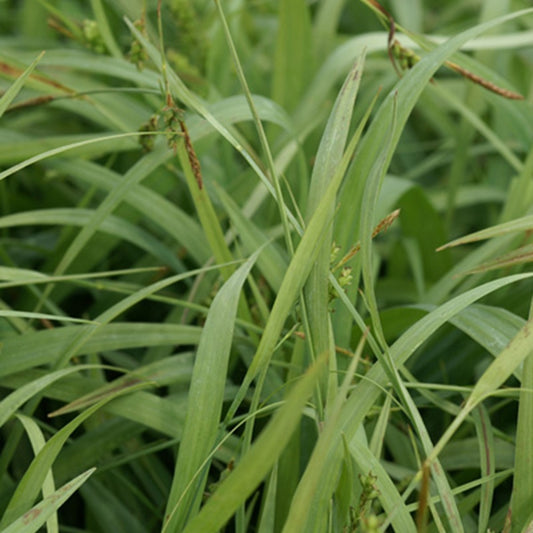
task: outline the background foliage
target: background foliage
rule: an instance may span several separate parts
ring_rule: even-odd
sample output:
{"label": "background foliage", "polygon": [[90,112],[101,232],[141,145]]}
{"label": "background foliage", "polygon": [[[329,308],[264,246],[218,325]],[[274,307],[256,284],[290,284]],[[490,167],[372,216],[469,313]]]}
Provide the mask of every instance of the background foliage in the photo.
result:
{"label": "background foliage", "polygon": [[[396,22],[399,41],[423,58],[399,79],[387,56],[387,20],[374,1],[206,0],[125,1],[5,0],[0,3],[0,338],[0,531],[127,532],[337,532],[384,531],[525,532],[533,529],[533,343],[530,336],[533,179],[533,16],[526,0],[443,2],[412,0],[383,3]],[[449,59],[488,81],[524,95],[523,101],[504,99],[442,66]]]}

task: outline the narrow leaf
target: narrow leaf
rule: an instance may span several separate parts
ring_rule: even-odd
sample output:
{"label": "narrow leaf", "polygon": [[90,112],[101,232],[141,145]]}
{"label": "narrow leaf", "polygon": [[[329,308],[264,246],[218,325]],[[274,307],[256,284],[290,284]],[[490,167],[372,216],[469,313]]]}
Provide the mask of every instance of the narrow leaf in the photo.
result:
{"label": "narrow leaf", "polygon": [[[286,533],[294,533],[315,531],[313,521],[307,522],[307,515],[302,515],[302,509],[311,509],[318,508],[330,501],[337,480],[342,458],[340,435],[344,432],[349,440],[354,436],[369,411],[382,393],[388,382],[388,377],[380,363],[376,363],[368,373],[365,379],[358,383],[343,407],[331,439],[325,444],[325,449],[320,450],[316,446],[296,491],[286,525]],[[531,278],[533,274],[523,274],[508,277],[487,283],[458,296],[442,305],[413,325],[391,347],[391,356],[396,366],[403,365],[416,349],[447,321],[480,298],[511,283]]]}
{"label": "narrow leaf", "polygon": [[[334,175],[342,160],[349,131],[354,106],[360,82],[364,61],[364,52],[348,74],[338,96],[321,139],[311,180],[307,210],[307,219],[309,220],[319,205]],[[333,225],[329,227],[306,284],[304,294],[311,338],[311,345],[317,354],[332,347],[330,331],[330,322],[327,318],[329,283],[328,276],[330,268],[330,261],[333,233]],[[335,199],[331,200],[328,217],[333,219],[335,208]]]}
{"label": "narrow leaf", "polygon": [[67,440],[75,429],[90,416],[114,398],[137,389],[145,388],[147,384],[142,384],[125,391],[120,390],[113,396],[108,397],[79,415],[50,438],[40,452],[34,459],[26,471],[18,485],[8,505],[1,522],[0,527],[4,527],[12,522],[28,511],[36,497],[49,470]]}
{"label": "narrow leaf", "polygon": [[2,530],[2,533],[33,533],[39,530],[48,519],[94,472],[96,468],[91,468],[64,485],[53,494],[28,511],[8,527]]}
{"label": "narrow leaf", "polygon": [[169,531],[180,531],[186,522],[187,518],[194,515],[200,503],[206,475],[197,475],[209,465],[204,463],[213,449],[219,427],[230,352],[237,309],[242,286],[260,252],[256,253],[232,275],[215,297],[210,309],[199,344],[189,391],[188,409],[184,432],[179,451],[175,472],[165,515],[169,517],[164,528]]}
{"label": "narrow leaf", "polygon": [[0,99],[0,117],[2,116],[10,104],[12,102],[24,85],[25,82],[28,77],[42,58],[45,52],[43,50],[37,57],[26,69],[5,92]]}
{"label": "narrow leaf", "polygon": [[[28,417],[19,414],[17,417],[22,424],[31,443],[34,455],[37,455],[45,445],[45,440],[41,430],[35,421]],[[42,495],[45,499],[53,494],[55,490],[55,483],[51,468],[43,481],[42,490]],[[47,529],[48,533],[58,533],[58,520],[57,513],[53,513],[48,520],[47,525]]]}
{"label": "narrow leaf", "polygon": [[533,215],[529,215],[511,221],[496,225],[486,229],[473,233],[450,242],[438,248],[437,251],[443,250],[447,248],[491,238],[515,232],[525,232],[533,229]]}
{"label": "narrow leaf", "polygon": [[301,412],[319,377],[325,367],[325,357],[321,356],[317,361],[295,385],[289,394],[285,403],[275,414],[269,423],[234,470],[209,499],[198,515],[188,524],[183,533],[217,533],[237,509],[249,496],[269,472],[287,444],[301,417]]}
{"label": "narrow leaf", "polygon": [[532,451],[533,435],[533,354],[530,353],[524,362],[521,387],[516,438],[516,447],[514,465],[514,472],[513,489],[511,503],[511,517],[513,529],[526,531],[529,526],[533,531],[532,508],[533,482],[533,455]]}
{"label": "narrow leaf", "polygon": [[98,367],[94,365],[78,365],[78,366],[49,373],[40,378],[30,382],[11,393],[0,402],[0,427],[15,413],[18,408],[31,398],[36,395],[51,384],[65,376],[77,372],[90,368]]}

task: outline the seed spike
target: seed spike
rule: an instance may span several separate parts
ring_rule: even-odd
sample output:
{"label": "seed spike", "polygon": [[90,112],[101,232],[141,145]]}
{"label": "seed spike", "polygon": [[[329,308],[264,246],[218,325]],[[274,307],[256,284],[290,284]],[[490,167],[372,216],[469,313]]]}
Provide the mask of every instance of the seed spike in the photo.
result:
{"label": "seed spike", "polygon": [[[395,37],[396,31],[396,24],[394,19],[388,11],[375,0],[364,0],[365,3],[377,11],[381,17],[387,19],[389,27],[388,35],[387,48],[389,58],[397,74],[401,77],[401,70],[398,66],[397,61],[404,70],[410,68],[420,59],[413,51],[402,46]],[[519,100],[525,99],[521,94],[515,92],[501,87],[469,71],[450,61],[446,61],[444,65],[466,78],[488,90],[508,99]]]}

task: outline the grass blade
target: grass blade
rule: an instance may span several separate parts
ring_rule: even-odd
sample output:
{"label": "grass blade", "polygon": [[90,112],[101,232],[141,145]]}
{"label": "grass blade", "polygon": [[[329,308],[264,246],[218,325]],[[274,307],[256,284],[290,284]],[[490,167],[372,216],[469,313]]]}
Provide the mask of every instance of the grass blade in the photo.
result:
{"label": "grass blade", "polygon": [[478,533],[486,533],[490,517],[495,485],[493,477],[495,473],[496,462],[495,461],[494,438],[494,433],[487,410],[483,406],[479,406],[479,409],[474,412],[474,419],[478,440],[481,471],[481,476],[488,479],[487,483],[481,486],[480,509],[478,523]]}
{"label": "grass blade", "polygon": [[311,24],[309,10],[305,0],[281,0],[278,17],[278,28],[272,85],[272,98],[286,109],[291,111],[296,105],[308,81],[313,62],[311,36]]}
{"label": "grass blade", "polygon": [[[247,162],[261,180],[271,195],[275,198],[277,197],[275,189],[265,173],[250,154],[242,145],[226,125],[217,119],[197,96],[190,91],[176,73],[172,69],[167,69],[169,80],[169,84],[173,94],[186,105],[203,117],[220,135],[228,141]],[[129,20],[125,20],[128,26],[137,39],[142,43],[151,58],[159,68],[162,68],[160,53],[135,27]],[[301,227],[293,214],[287,210],[286,215],[288,219],[295,228]]]}
{"label": "grass blade", "polygon": [[94,413],[114,398],[130,393],[150,385],[151,384],[140,384],[127,389],[123,389],[88,409],[74,419],[49,439],[38,455],[34,459],[21,480],[7,507],[0,523],[0,527],[5,527],[16,520],[29,510],[39,491],[46,476],[54,461],[72,432],[83,422]]}
{"label": "grass blade", "polygon": [[243,380],[240,390],[228,412],[227,419],[232,418],[254,378],[267,367],[285,322],[302,288],[321,249],[322,243],[332,222],[331,213],[331,205],[334,200],[359,139],[364,121],[360,128],[356,131],[344,156],[312,216],[292,259],[287,269],[260,342],[253,359]]}
{"label": "grass blade", "polygon": [[45,52],[43,50],[36,58],[26,69],[15,81],[9,88],[0,98],[0,117],[1,117],[22,88],[26,80],[31,73],[42,58]]}
{"label": "grass blade", "polygon": [[70,374],[90,368],[95,368],[95,366],[89,365],[80,365],[73,368],[65,369],[50,373],[19,388],[3,399],[0,403],[0,427],[15,413],[18,408],[31,398],[59,379]]}
{"label": "grass blade", "polygon": [[97,143],[107,142],[118,139],[133,138],[133,137],[138,138],[140,132],[133,132],[131,133],[124,133],[100,136],[73,143],[66,145],[62,145],[56,148],[49,150],[27,159],[1,172],[0,173],[0,181],[33,164],[78,148]]}
{"label": "grass blade", "polygon": [[105,10],[101,0],[91,0],[91,5],[98,27],[101,36],[107,48],[113,56],[119,58],[123,57],[121,51],[113,36]]}
{"label": "grass blade", "polygon": [[337,224],[336,241],[343,249],[348,249],[354,236],[358,234],[358,223],[357,216],[360,211],[353,205],[359,206],[362,196],[362,190],[371,167],[389,134],[389,120],[396,93],[398,100],[398,116],[387,158],[390,162],[408,117],[420,96],[425,86],[442,63],[465,43],[483,32],[512,19],[525,16],[533,11],[526,9],[501,17],[471,28],[452,38],[432,51],[413,67],[398,83],[395,90],[389,94],[371,125],[361,144],[358,154],[358,162],[344,190],[346,197],[351,200],[341,205],[338,216],[341,223]]}
{"label": "grass blade", "polygon": [[[183,267],[172,252],[155,238],[143,229],[119,217],[108,214],[94,230],[100,230],[130,242],[152,255],[164,264],[177,271],[182,271]],[[0,228],[5,228],[30,225],[49,225],[80,226],[84,228],[88,226],[94,226],[94,219],[99,216],[96,210],[76,208],[60,208],[56,209],[37,210],[13,214],[0,218]],[[65,267],[56,273],[63,274]]]}
{"label": "grass blade", "polygon": [[349,443],[349,449],[352,456],[360,471],[368,474],[370,471],[376,478],[376,485],[380,493],[379,500],[383,507],[387,517],[396,532],[415,533],[417,530],[414,522],[411,516],[407,511],[402,498],[393,482],[378,459],[370,451],[367,444],[357,434]]}
{"label": "grass blade", "polygon": [[195,515],[200,504],[205,482],[205,469],[209,466],[204,462],[213,449],[220,424],[224,390],[226,383],[227,369],[233,336],[234,324],[242,286],[260,252],[256,252],[250,259],[235,272],[218,293],[211,306],[200,340],[189,391],[189,407],[170,494],[168,499],[164,531],[181,531],[188,519]]}
{"label": "grass blade", "polygon": [[[45,439],[40,429],[35,421],[28,417],[19,414],[17,417],[24,427],[30,441],[34,455],[38,454],[45,444]],[[42,494],[44,499],[52,495],[55,490],[54,478],[51,470],[49,470],[42,484]],[[47,533],[58,533],[58,522],[57,513],[53,513],[47,521]]]}
{"label": "grass blade", "polygon": [[35,332],[28,332],[21,336],[14,336],[7,338],[3,341],[3,350],[0,368],[0,377],[8,376],[23,371],[27,372],[34,367],[57,364],[58,355],[66,352],[76,340],[84,336],[85,342],[79,343],[72,355],[84,355],[97,352],[104,352],[137,348],[178,344],[189,345],[196,345],[199,340],[201,328],[193,326],[184,326],[176,324],[139,323],[123,323],[103,324],[95,330],[88,331],[85,326],[65,326],[60,328],[48,329]]}
{"label": "grass blade", "polygon": [[42,320],[62,321],[69,322],[88,324],[94,324],[94,321],[82,319],[78,319],[66,316],[60,316],[42,313],[37,313],[14,310],[0,310],[0,317],[11,317],[26,318]]}
{"label": "grass blade", "polygon": [[96,468],[91,468],[64,485],[53,494],[31,509],[5,529],[2,529],[3,533],[33,533],[39,530],[48,519],[94,472]]}
{"label": "grass blade", "polygon": [[226,522],[265,477],[271,469],[289,440],[301,417],[301,412],[317,381],[325,366],[325,356],[318,358],[316,362],[296,384],[290,392],[284,405],[277,411],[268,425],[254,443],[248,452],[241,460],[234,470],[211,497],[198,515],[190,521],[182,533],[216,533]]}
{"label": "grass blade", "polygon": [[514,469],[514,479],[511,503],[511,511],[512,531],[525,531],[532,528],[531,498],[533,494],[533,466],[532,462],[533,424],[533,352],[524,359],[520,397],[516,438],[516,447]]}
{"label": "grass blade", "polygon": [[[291,512],[286,523],[287,533],[321,531],[315,528],[316,520],[307,522],[306,510],[322,508],[329,502],[334,490],[342,454],[339,437],[343,432],[349,440],[354,437],[365,417],[387,386],[388,378],[382,366],[378,363],[373,366],[366,376],[353,390],[342,410],[339,421],[324,449],[319,451],[317,445],[301,479],[291,507]],[[405,363],[415,350],[448,320],[472,303],[500,288],[515,282],[531,278],[533,274],[523,274],[508,277],[487,283],[469,291],[445,303],[420,320],[404,333],[391,347],[391,357],[397,367]]]}
{"label": "grass blade", "polygon": [[[333,177],[342,160],[348,136],[354,106],[358,91],[364,63],[364,52],[353,66],[345,80],[332,110],[318,148],[315,165],[312,172],[307,208],[306,219],[309,221],[322,200]],[[333,227],[329,226],[304,289],[304,294],[310,340],[309,345],[315,353],[321,353],[326,350],[331,350],[333,345],[331,331],[330,320],[326,318],[329,301],[329,275],[333,232]],[[328,209],[328,218],[333,218],[335,210],[335,199],[332,199]],[[331,394],[335,395],[335,387],[332,387]]]}
{"label": "grass blade", "polygon": [[491,227],[471,234],[452,241],[438,248],[437,251],[452,247],[487,239],[516,232],[527,232],[533,229],[533,215],[529,215]]}
{"label": "grass blade", "polygon": [[533,317],[526,322],[506,348],[498,355],[479,379],[474,387],[463,408],[436,445],[432,453],[427,460],[429,464],[437,456],[448,441],[470,412],[481,402],[497,390],[512,374],[516,367],[528,358],[533,351],[533,342],[531,338],[531,328],[533,325]]}

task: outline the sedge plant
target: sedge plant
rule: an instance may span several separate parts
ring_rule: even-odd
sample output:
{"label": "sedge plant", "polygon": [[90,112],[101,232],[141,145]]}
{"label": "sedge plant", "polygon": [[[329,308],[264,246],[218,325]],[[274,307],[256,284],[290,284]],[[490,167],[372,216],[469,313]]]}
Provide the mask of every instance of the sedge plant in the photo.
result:
{"label": "sedge plant", "polygon": [[533,12],[526,1],[421,2],[268,0],[261,2],[190,0],[61,2],[24,0],[0,5],[0,485],[0,531],[202,533],[522,532],[533,531],[533,343],[532,339],[533,119],[531,75]]}

